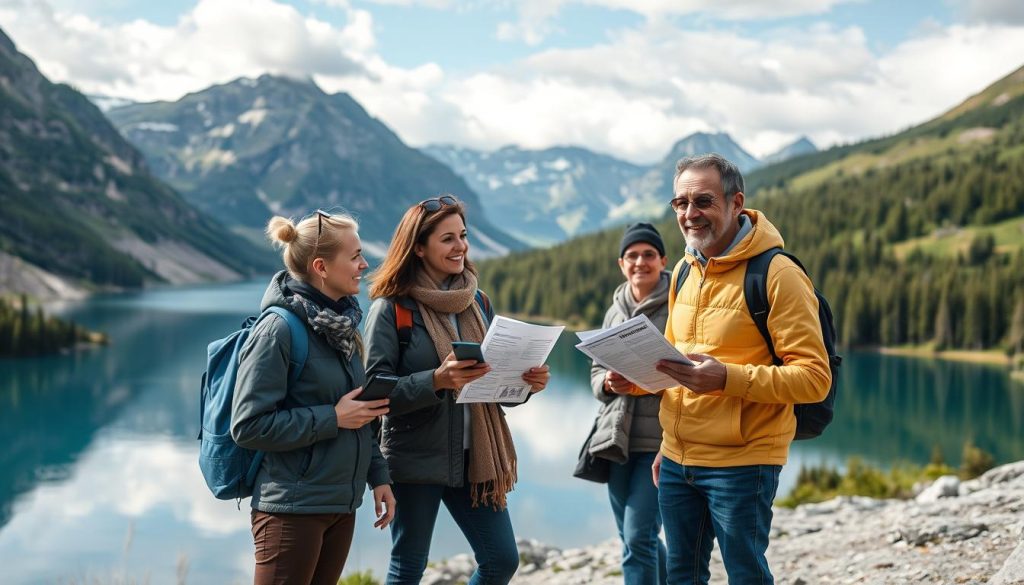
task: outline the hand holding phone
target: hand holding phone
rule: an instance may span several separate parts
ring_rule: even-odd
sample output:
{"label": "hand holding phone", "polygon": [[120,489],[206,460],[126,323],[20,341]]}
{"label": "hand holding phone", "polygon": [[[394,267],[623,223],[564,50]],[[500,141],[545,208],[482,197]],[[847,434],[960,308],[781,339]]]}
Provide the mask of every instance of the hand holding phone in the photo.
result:
{"label": "hand holding phone", "polygon": [[363,392],[354,400],[365,401],[378,400],[391,397],[390,395],[399,381],[399,376],[384,374],[374,374],[365,385]]}
{"label": "hand holding phone", "polygon": [[459,361],[470,360],[474,360],[478,363],[485,363],[480,344],[475,342],[457,341],[453,341],[452,346],[454,355]]}

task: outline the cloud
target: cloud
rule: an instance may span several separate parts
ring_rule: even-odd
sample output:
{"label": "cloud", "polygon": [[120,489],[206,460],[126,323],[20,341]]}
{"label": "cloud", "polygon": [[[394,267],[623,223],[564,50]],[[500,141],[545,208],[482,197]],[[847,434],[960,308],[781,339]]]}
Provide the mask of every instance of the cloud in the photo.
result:
{"label": "cloud", "polygon": [[[772,27],[752,36],[710,21],[693,30],[670,18],[651,18],[635,26],[611,30],[600,42],[575,49],[540,49],[520,60],[455,73],[430,60],[414,67],[398,67],[379,55],[371,12],[351,8],[346,0],[318,0],[343,12],[343,24],[318,21],[277,0],[201,0],[173,25],[161,26],[140,20],[111,26],[40,2],[0,1],[0,22],[49,77],[72,83],[87,92],[142,99],[169,99],[241,76],[255,76],[267,72],[313,77],[327,92],[346,91],[414,147],[442,141],[490,150],[511,143],[534,149],[572,143],[644,164],[662,159],[674,142],[693,131],[726,131],[755,155],[764,155],[804,134],[821,147],[894,132],[937,115],[1019,66],[1024,49],[1024,26],[980,22],[922,27],[901,43],[880,48],[858,27],[821,23]],[[663,2],[636,3],[636,12],[707,10],[710,2]],[[834,0],[807,1],[780,4],[783,10],[811,13],[835,5]],[[728,11],[754,10],[754,3],[734,2],[721,5]],[[544,23],[550,9],[522,10]],[[592,0],[609,8],[619,0]]]}
{"label": "cloud", "polygon": [[700,15],[710,19],[731,21],[770,20],[804,15],[823,14],[836,5],[858,0],[781,0],[774,2],[765,2],[761,0],[521,0],[515,4],[518,19],[512,22],[506,21],[499,24],[496,33],[497,39],[509,41],[521,41],[532,46],[538,45],[559,27],[552,23],[563,7],[573,4],[632,12],[644,16],[650,23],[673,16]]}
{"label": "cloud", "polygon": [[201,0],[173,26],[159,26],[143,20],[107,25],[83,15],[55,9],[44,0],[27,3],[11,0],[0,5],[0,22],[22,51],[33,57],[44,74],[58,81],[68,81],[89,93],[113,95],[141,100],[169,99],[242,76],[256,76],[265,72],[304,76],[319,74],[337,76],[368,75],[361,60],[375,48],[371,17],[366,11],[350,10],[348,24],[343,28],[300,14],[294,7],[272,0]]}
{"label": "cloud", "polygon": [[983,22],[999,24],[1024,24],[1024,4],[1018,0],[964,0],[962,3],[968,18],[974,22]]}

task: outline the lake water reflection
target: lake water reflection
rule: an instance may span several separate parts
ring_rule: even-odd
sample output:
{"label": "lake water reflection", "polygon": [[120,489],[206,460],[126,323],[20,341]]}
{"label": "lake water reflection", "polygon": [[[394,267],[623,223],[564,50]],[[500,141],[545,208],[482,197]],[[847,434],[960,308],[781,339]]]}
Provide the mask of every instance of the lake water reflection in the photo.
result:
{"label": "lake water reflection", "polygon": [[[236,328],[245,315],[254,312],[265,285],[261,282],[101,297],[55,308],[86,326],[110,333],[112,346],[64,356],[0,362],[0,558],[7,583],[46,583],[91,579],[176,583],[180,574],[193,583],[251,583],[252,552],[247,505],[217,501],[209,494],[197,469],[198,387],[207,342]],[[935,444],[956,465],[964,439],[969,437],[1002,462],[1024,458],[1024,389],[996,367],[852,353],[844,365],[838,418],[821,439],[796,444],[783,477],[783,492],[792,482],[801,461],[842,463],[853,454],[884,466],[898,460],[926,463]],[[604,487],[571,478],[575,456],[598,407],[588,389],[588,363],[572,347],[572,335],[565,334],[550,361],[554,373],[549,389],[521,408],[511,409],[508,417],[520,456],[520,481],[509,500],[517,534],[565,547],[597,542],[615,536]],[[348,571],[371,569],[381,576],[387,562],[388,534],[372,530],[372,508],[363,503]],[[468,551],[468,545],[443,512],[436,531],[433,559]]]}

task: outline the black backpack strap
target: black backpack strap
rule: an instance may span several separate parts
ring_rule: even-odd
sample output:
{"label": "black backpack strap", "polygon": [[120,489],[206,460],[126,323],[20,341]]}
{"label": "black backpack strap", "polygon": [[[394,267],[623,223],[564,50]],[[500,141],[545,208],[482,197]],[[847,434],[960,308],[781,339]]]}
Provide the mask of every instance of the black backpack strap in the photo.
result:
{"label": "black backpack strap", "polygon": [[[782,366],[782,361],[776,353],[767,322],[770,308],[767,291],[767,273],[772,260],[777,254],[784,254],[788,256],[781,248],[776,247],[767,250],[749,259],[747,265],[744,281],[744,296],[748,310],[754,322],[767,345],[774,364]],[[797,261],[797,265],[803,266]]]}
{"label": "black backpack strap", "polygon": [[689,275],[692,266],[684,260],[680,260],[680,264],[678,272],[675,277],[675,296],[677,297]]}

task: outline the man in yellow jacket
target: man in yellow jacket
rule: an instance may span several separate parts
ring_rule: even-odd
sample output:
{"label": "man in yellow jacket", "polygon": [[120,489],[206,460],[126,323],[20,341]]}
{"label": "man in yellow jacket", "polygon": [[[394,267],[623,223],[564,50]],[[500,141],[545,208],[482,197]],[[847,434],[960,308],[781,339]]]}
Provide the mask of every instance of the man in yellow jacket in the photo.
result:
{"label": "man in yellow jacket", "polygon": [[761,212],[744,209],[743,178],[734,164],[717,154],[685,158],[677,163],[672,204],[687,245],[684,260],[692,267],[677,296],[671,288],[666,338],[695,363],[695,367],[662,360],[657,367],[682,385],[665,391],[659,413],[664,438],[653,468],[668,547],[668,583],[708,583],[710,554],[716,537],[731,585],[774,583],[766,558],[774,497],[796,426],[793,404],[823,401],[832,382],[812,284],[799,266],[784,256],[776,256],[767,273],[768,329],[782,365],[775,366],[767,346],[746,308],[743,283],[748,259],[772,247],[783,247],[783,237]]}

